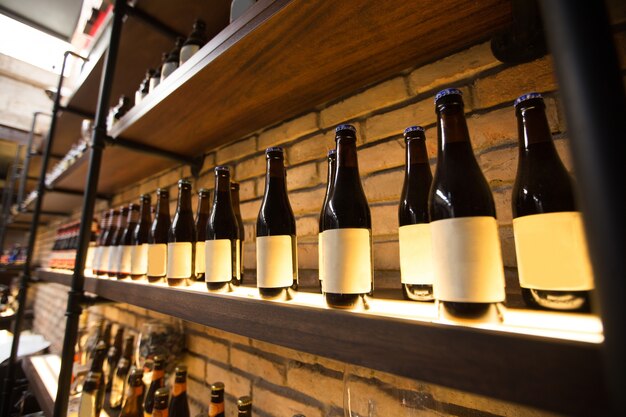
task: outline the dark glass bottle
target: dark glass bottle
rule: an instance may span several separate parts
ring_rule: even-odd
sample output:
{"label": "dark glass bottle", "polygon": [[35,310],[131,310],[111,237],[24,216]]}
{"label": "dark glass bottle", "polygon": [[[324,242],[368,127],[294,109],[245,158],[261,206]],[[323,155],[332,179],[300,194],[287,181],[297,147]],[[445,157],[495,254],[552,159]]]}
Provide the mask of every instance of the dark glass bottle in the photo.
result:
{"label": "dark glass bottle", "polygon": [[371,224],[370,210],[360,181],[356,145],[356,129],[351,125],[341,125],[336,128],[337,163],[333,186],[323,218],[323,280],[325,298],[328,305],[337,308],[353,308],[363,301],[363,296],[373,291],[373,270]]}
{"label": "dark glass bottle", "polygon": [[169,404],[169,388],[163,387],[157,390],[155,394],[154,402],[153,415],[155,417],[168,417],[169,413],[168,409],[169,407],[168,402]]}
{"label": "dark glass bottle", "polygon": [[240,277],[238,282],[242,283],[244,279],[244,250],[243,246],[245,237],[244,225],[240,209],[240,196],[239,192],[240,188],[240,183],[231,180],[230,191],[231,189],[231,199],[239,231],[239,267],[240,265],[239,271]]}
{"label": "dark glass bottle", "polygon": [[195,259],[195,272],[196,280],[200,281],[204,281],[205,273],[205,251],[206,229],[210,213],[210,191],[204,188],[199,190],[198,195],[198,203],[195,220],[196,236]]}
{"label": "dark glass bottle", "polygon": [[196,237],[196,233],[192,207],[191,204],[191,182],[187,180],[179,180],[178,185],[178,199],[176,211],[170,228],[168,241],[167,282],[169,286],[176,286],[187,285],[195,279],[194,268],[194,249]]}
{"label": "dark glass bottle", "polygon": [[108,321],[103,325],[103,330],[100,334],[100,340],[104,342],[107,350],[111,343],[112,327],[112,322]]}
{"label": "dark glass bottle", "polygon": [[239,251],[240,234],[231,199],[230,186],[230,171],[228,167],[219,166],[215,168],[215,189],[212,210],[207,223],[205,247],[205,280],[209,291],[221,291],[228,290],[228,283],[239,285],[240,278],[239,269],[240,256]]}
{"label": "dark glass bottle", "polygon": [[165,357],[161,355],[155,355],[153,359],[153,365],[152,378],[144,399],[143,405],[144,413],[144,417],[150,417],[153,413],[155,402],[155,396],[158,389],[164,387],[165,383],[164,369],[165,365]]}
{"label": "dark glass bottle", "polygon": [[102,257],[102,253],[104,241],[106,235],[105,233],[109,224],[109,219],[111,214],[109,210],[103,212],[101,216],[100,227],[98,237],[96,243],[96,247],[93,260],[92,267],[92,275],[97,276],[101,273]]}
{"label": "dark glass bottle", "polygon": [[183,37],[177,37],[174,47],[170,51],[165,61],[162,66],[161,71],[161,83],[178,68],[180,56],[180,51],[183,44],[185,40]]}
{"label": "dark glass bottle", "polygon": [[438,120],[438,149],[437,164],[429,196],[429,217],[431,222],[432,244],[435,277],[435,297],[441,301],[446,312],[457,317],[479,317],[488,312],[492,304],[505,301],[504,276],[493,195],[474,155],[464,113],[464,107],[461,90],[447,89],[436,94],[435,103]]}
{"label": "dark glass bottle", "polygon": [[128,207],[127,223],[121,237],[120,262],[119,271],[117,275],[117,279],[124,279],[130,277],[131,272],[133,241],[133,235],[139,221],[140,207],[137,203],[131,203]]}
{"label": "dark glass bottle", "polygon": [[225,417],[224,395],[225,385],[221,382],[216,382],[211,385],[211,397],[209,405],[208,413],[208,417]]}
{"label": "dark glass bottle", "polygon": [[519,142],[518,167],[512,195],[513,226],[520,283],[523,297],[528,306],[553,310],[590,312],[590,291],[594,289],[593,277],[585,241],[581,214],[578,209],[571,177],[561,160],[554,144],[545,112],[545,106],[541,94],[531,93],[519,97],[515,102],[515,112],[517,117]]}
{"label": "dark glass bottle", "polygon": [[178,365],[175,370],[175,378],[171,401],[169,407],[169,417],[189,417],[190,413],[187,395],[187,367],[183,365]]}
{"label": "dark glass bottle", "polygon": [[143,372],[141,369],[133,368],[130,372],[123,399],[123,405],[119,417],[144,417],[143,400],[144,398],[145,386],[143,382]]}
{"label": "dark glass bottle", "polygon": [[148,256],[147,277],[149,282],[153,283],[162,281],[165,277],[167,272],[167,247],[169,231],[171,224],[169,208],[169,190],[160,188],[157,191],[156,213],[150,231],[148,251]]}
{"label": "dark glass bottle", "polygon": [[398,214],[399,218],[399,242],[402,290],[405,299],[419,301],[433,301],[433,281],[431,236],[428,212],[428,198],[432,181],[432,174],[430,168],[425,141],[424,127],[418,126],[412,126],[405,129],[404,133],[406,150],[405,155],[405,174]]}
{"label": "dark glass bottle", "polygon": [[133,232],[131,244],[131,279],[136,280],[142,279],[147,276],[148,258],[148,251],[152,219],[151,210],[151,198],[149,194],[143,194],[140,198],[140,209],[139,220]]}
{"label": "dark glass bottle", "polygon": [[237,417],[252,417],[252,400],[250,396],[240,396],[237,401]]}
{"label": "dark glass bottle", "polygon": [[122,404],[123,397],[126,383],[131,366],[134,363],[133,358],[134,340],[135,340],[133,335],[127,335],[124,341],[124,345],[122,353],[114,369],[111,385],[111,392],[109,396],[109,404],[111,408],[119,408]]}
{"label": "dark glass bottle", "polygon": [[154,91],[159,84],[160,84],[162,68],[166,60],[167,60],[168,54],[167,52],[163,52],[162,55],[161,63],[155,70],[150,79],[149,86],[149,92],[150,92]]}
{"label": "dark glass bottle", "polygon": [[108,349],[106,344],[101,339],[96,346],[90,369],[91,372],[100,374],[100,380],[98,384],[98,389],[97,389],[95,405],[96,411],[96,416],[99,416],[104,404],[105,392],[105,375],[103,369],[103,365],[106,358]]}
{"label": "dark glass bottle", "polygon": [[323,284],[323,242],[322,235],[324,231],[324,214],[327,208],[329,196],[332,192],[336,167],[336,149],[330,149],[327,154],[328,168],[327,175],[327,184],[326,191],[321,210],[319,220],[318,249],[318,269],[320,292],[324,293]]}
{"label": "dark glass bottle", "polygon": [[108,348],[107,358],[103,367],[105,376],[106,387],[106,391],[110,393],[113,378],[114,374],[117,364],[122,355],[123,345],[124,328],[118,325],[117,330],[115,335],[113,344]]}
{"label": "dark glass bottle", "polygon": [[108,276],[109,268],[109,263],[111,255],[114,239],[116,233],[118,220],[120,214],[119,210],[115,209],[111,209],[109,213],[108,225],[104,233],[103,241],[103,245],[101,257],[101,263],[100,270],[98,276]]}
{"label": "dark glass bottle", "polygon": [[78,417],[100,417],[97,413],[97,398],[99,386],[101,378],[101,373],[89,371],[85,377],[85,379],[80,397],[78,412]]}
{"label": "dark glass bottle", "polygon": [[118,221],[113,239],[109,261],[108,276],[111,278],[117,278],[120,266],[122,247],[122,239],[127,223],[128,212],[129,210],[127,206],[120,207],[120,214],[118,217]]}
{"label": "dark glass bottle", "polygon": [[193,25],[193,29],[191,33],[185,41],[180,51],[179,66],[181,65],[194,55],[207,41],[206,24],[202,19],[196,19]]}
{"label": "dark glass bottle", "polygon": [[135,100],[134,105],[138,105],[148,94],[150,90],[150,79],[154,76],[155,70],[151,68],[147,70],[143,80],[142,80],[138,89],[135,93]]}
{"label": "dark glass bottle", "polygon": [[266,168],[265,189],[263,198],[257,219],[256,240],[257,287],[262,298],[271,298],[285,296],[288,288],[297,289],[298,275],[296,225],[295,218],[289,200],[287,192],[283,149],[279,147],[271,147],[266,149]]}

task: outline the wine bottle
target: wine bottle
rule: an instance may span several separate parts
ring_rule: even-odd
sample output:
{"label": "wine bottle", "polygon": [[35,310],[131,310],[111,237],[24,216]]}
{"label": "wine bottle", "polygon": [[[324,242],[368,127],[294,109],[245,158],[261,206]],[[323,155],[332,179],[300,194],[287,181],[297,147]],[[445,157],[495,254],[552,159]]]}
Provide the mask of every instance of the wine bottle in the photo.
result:
{"label": "wine bottle", "polygon": [[297,289],[298,277],[296,223],[287,193],[283,149],[279,147],[271,147],[266,149],[266,168],[265,189],[263,198],[257,219],[256,242],[257,287],[262,298],[268,298],[285,297],[288,288]]}
{"label": "wine bottle", "polygon": [[159,188],[157,191],[157,196],[156,213],[151,228],[149,237],[148,254],[147,277],[149,282],[153,283],[161,281],[165,278],[167,271],[167,247],[169,230],[171,223],[169,209],[169,193],[167,189]]}
{"label": "wine bottle", "polygon": [[425,141],[424,127],[418,126],[412,126],[405,129],[404,133],[406,149],[405,156],[405,173],[398,214],[399,218],[399,240],[401,279],[403,294],[405,299],[419,301],[433,301],[433,276],[431,234],[428,213],[428,199],[432,178]]}
{"label": "wine bottle", "polygon": [[189,417],[190,413],[187,395],[187,367],[183,365],[178,365],[175,369],[175,378],[171,401],[169,407],[169,417]]}
{"label": "wine bottle", "polygon": [[324,214],[328,205],[328,200],[332,190],[334,180],[336,165],[336,149],[330,149],[327,154],[328,167],[327,176],[327,184],[326,191],[321,210],[319,220],[318,249],[318,271],[320,292],[324,293],[323,280],[324,280],[323,275],[323,242],[322,235],[324,231]]}
{"label": "wine bottle", "polygon": [[108,348],[104,341],[100,340],[96,346],[92,362],[90,367],[90,371],[98,374],[100,378],[97,389],[95,399],[95,404],[96,416],[99,416],[104,404],[105,392],[105,375],[103,369],[103,365],[107,355]]}
{"label": "wine bottle", "polygon": [[209,190],[203,188],[198,191],[198,203],[195,222],[196,235],[195,258],[195,275],[197,281],[204,281],[205,275],[205,250],[206,228],[210,213],[210,194]]}
{"label": "wine bottle", "polygon": [[328,305],[337,308],[353,308],[363,302],[363,296],[373,291],[373,271],[371,221],[370,211],[359,175],[356,145],[356,129],[351,125],[341,125],[336,128],[337,163],[333,186],[323,218],[323,260],[322,271],[325,298]]}
{"label": "wine bottle", "polygon": [[240,194],[239,196],[240,184],[235,181],[231,181],[230,189],[231,191],[231,199],[239,231],[239,275],[239,280],[235,284],[243,283],[244,277],[244,255],[243,244],[245,240],[245,236],[244,225],[241,214],[240,209]]}
{"label": "wine bottle", "polygon": [[108,393],[111,389],[111,386],[113,377],[117,364],[122,355],[123,343],[124,328],[118,325],[113,344],[109,347],[106,360],[103,365],[103,369],[105,378],[105,388]]}
{"label": "wine bottle", "polygon": [[122,236],[126,227],[127,219],[129,210],[127,206],[120,207],[120,214],[118,217],[118,222],[116,228],[115,234],[113,238],[109,260],[108,274],[109,278],[117,278],[121,262],[122,240]]}
{"label": "wine bottle", "polygon": [[240,396],[237,401],[237,417],[252,417],[252,400],[250,396]]}
{"label": "wine bottle", "polygon": [[594,287],[593,276],[584,234],[582,215],[578,209],[571,177],[560,158],[554,144],[545,112],[545,106],[542,96],[536,92],[518,97],[514,105],[518,126],[519,146],[517,172],[512,194],[513,227],[520,285],[525,302],[530,307],[552,310],[590,312],[590,293]]}
{"label": "wine bottle", "polygon": [[164,373],[165,361],[165,357],[162,355],[155,355],[153,359],[153,368],[151,381],[143,402],[144,417],[150,417],[153,413],[156,393],[158,389],[164,387],[165,381]]}
{"label": "wine bottle", "polygon": [[133,358],[134,341],[135,339],[133,335],[127,335],[124,341],[124,345],[121,356],[115,366],[112,373],[111,392],[109,396],[109,404],[111,408],[119,408],[122,404],[123,396],[126,389],[126,383],[131,366],[134,363]]}
{"label": "wine bottle", "polygon": [[191,181],[181,179],[178,182],[178,199],[176,211],[168,234],[168,240],[167,283],[171,286],[176,286],[187,285],[195,279],[194,270],[194,257],[196,233],[191,202]]}
{"label": "wine bottle", "polygon": [[145,278],[147,275],[149,242],[152,219],[151,212],[151,198],[149,194],[143,194],[140,198],[140,216],[139,221],[134,230],[131,243],[131,279],[138,280]]}
{"label": "wine bottle", "polygon": [[174,47],[170,50],[166,59],[162,66],[161,71],[161,75],[160,84],[172,73],[178,68],[180,56],[180,50],[185,40],[183,37],[177,37]]}
{"label": "wine bottle", "polygon": [[194,55],[207,41],[206,27],[206,23],[201,19],[196,19],[193,25],[193,29],[191,33],[185,41],[182,46],[180,51],[179,66],[181,65]]}
{"label": "wine bottle", "polygon": [[113,240],[115,236],[118,219],[120,214],[119,210],[115,209],[111,209],[109,213],[108,224],[106,229],[104,233],[103,242],[102,252],[101,257],[101,265],[100,270],[98,276],[104,277],[108,276],[109,266],[110,256],[111,258],[112,246]]}
{"label": "wine bottle", "polygon": [[[93,264],[95,256],[95,252],[98,238],[99,225],[96,219],[94,218],[91,223],[90,238],[89,245],[87,251],[84,272],[87,273],[93,271]],[[74,268],[76,254],[79,244],[79,237],[80,223],[77,223],[76,228],[75,238],[73,244],[73,256],[71,257],[72,263],[72,271]]]}
{"label": "wine bottle", "polygon": [[102,256],[105,235],[109,222],[110,211],[107,210],[103,212],[101,216],[100,223],[99,234],[97,239],[96,244],[92,266],[92,275],[97,276],[101,274]]}
{"label": "wine bottle", "polygon": [[228,290],[228,283],[238,285],[240,279],[239,268],[240,253],[239,248],[240,235],[236,217],[232,205],[230,189],[230,171],[228,167],[218,165],[215,169],[215,189],[212,209],[207,223],[205,247],[205,281],[209,291],[223,291]]}
{"label": "wine bottle", "polygon": [[491,191],[474,155],[464,114],[464,105],[461,91],[456,89],[446,89],[436,94],[435,103],[437,116],[438,144],[437,164],[429,196],[429,216],[431,223],[433,262],[436,281],[434,285],[435,297],[443,303],[444,312],[456,317],[476,318],[485,315],[493,304],[505,300],[503,268],[494,201]]}
{"label": "wine bottle", "polygon": [[168,409],[169,405],[169,389],[165,387],[161,387],[155,392],[153,413],[153,417],[168,417],[169,413]]}
{"label": "wine bottle", "polygon": [[143,380],[143,370],[132,367],[128,380],[123,400],[123,405],[119,417],[144,417],[143,403],[145,387]]}
{"label": "wine bottle", "polygon": [[140,205],[131,202],[128,207],[127,224],[121,236],[120,263],[119,270],[117,277],[119,279],[124,279],[129,277],[131,273],[132,255],[133,244],[132,243],[134,232],[138,224],[140,212]]}
{"label": "wine bottle", "polygon": [[211,397],[208,410],[208,417],[225,417],[224,392],[225,387],[223,382],[216,382],[211,385]]}
{"label": "wine bottle", "polygon": [[160,84],[161,78],[162,69],[165,62],[167,60],[168,54],[167,52],[163,52],[162,55],[161,63],[155,70],[150,79],[149,86],[149,93],[154,91],[159,84]]}
{"label": "wine bottle", "polygon": [[99,386],[101,379],[101,373],[89,371],[85,377],[79,403],[78,414],[79,417],[99,417],[97,405],[97,398]]}

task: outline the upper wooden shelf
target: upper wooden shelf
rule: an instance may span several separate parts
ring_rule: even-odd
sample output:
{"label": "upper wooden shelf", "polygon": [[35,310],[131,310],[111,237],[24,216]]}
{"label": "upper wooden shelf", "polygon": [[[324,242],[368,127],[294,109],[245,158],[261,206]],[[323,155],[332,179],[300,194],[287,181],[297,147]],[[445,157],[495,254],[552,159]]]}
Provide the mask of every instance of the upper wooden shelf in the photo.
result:
{"label": "upper wooden shelf", "polygon": [[[599,318],[594,316],[507,309],[503,312],[503,323],[453,323],[439,319],[435,304],[370,298],[368,311],[341,311],[326,307],[321,294],[296,292],[291,301],[268,301],[259,299],[255,287],[240,287],[230,294],[209,294],[201,281],[185,288],[170,288],[163,284],[150,284],[140,281],[102,279],[86,276],[85,290],[111,300],[135,305],[185,320],[298,350],[423,381],[570,415],[602,415],[607,402],[602,370],[601,351],[603,337]],[[41,280],[70,285],[73,274],[40,269],[35,275]]]}

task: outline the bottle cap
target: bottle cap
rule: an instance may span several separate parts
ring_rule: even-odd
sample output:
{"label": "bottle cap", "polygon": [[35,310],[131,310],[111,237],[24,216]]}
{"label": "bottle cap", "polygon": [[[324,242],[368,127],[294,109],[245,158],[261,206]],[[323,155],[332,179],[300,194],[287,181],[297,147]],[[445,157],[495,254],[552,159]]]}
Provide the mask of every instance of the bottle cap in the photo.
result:
{"label": "bottle cap", "polygon": [[411,127],[407,127],[404,131],[404,136],[406,136],[410,133],[415,132],[419,132],[423,133],[425,130],[422,126],[409,126]]}
{"label": "bottle cap", "polygon": [[129,205],[129,209],[132,211],[139,211],[140,207],[140,205],[135,203],[130,203]]}
{"label": "bottle cap", "polygon": [[169,195],[169,190],[166,188],[158,188],[156,191],[157,195],[161,194],[165,195]]}
{"label": "bottle cap", "polygon": [[151,197],[150,194],[146,193],[140,196],[140,200],[147,200],[149,201]]}
{"label": "bottle cap", "polygon": [[207,195],[210,193],[210,190],[206,188],[202,188],[198,190],[198,194]]}
{"label": "bottle cap", "polygon": [[211,385],[211,391],[223,391],[225,388],[225,386],[223,382],[216,382],[212,384]]}
{"label": "bottle cap", "polygon": [[235,181],[231,181],[230,184],[230,188],[233,190],[238,190],[240,189],[240,185],[239,182]]}
{"label": "bottle cap", "polygon": [[437,103],[437,101],[443,97],[451,95],[455,95],[462,96],[463,94],[459,89],[453,88],[449,88],[442,90],[436,94],[435,99],[435,103]]}
{"label": "bottle cap", "polygon": [[516,107],[522,103],[528,100],[535,99],[543,99],[542,95],[539,93],[535,92],[531,92],[520,96],[514,101],[514,107]]}
{"label": "bottle cap", "polygon": [[224,172],[230,172],[230,168],[227,166],[217,166],[216,165],[215,170],[216,173],[221,171]]}
{"label": "bottle cap", "polygon": [[329,157],[336,156],[336,151],[337,153],[336,149],[332,149],[328,151],[327,156]]}
{"label": "bottle cap", "polygon": [[283,153],[284,151],[285,150],[281,147],[268,147],[266,150],[266,154],[271,153]]}
{"label": "bottle cap", "polygon": [[155,398],[169,398],[169,389],[166,387],[160,387],[162,388],[158,388],[155,393]]}
{"label": "bottle cap", "polygon": [[242,396],[238,398],[237,402],[237,406],[240,407],[244,406],[248,406],[252,404],[252,400],[250,396]]}
{"label": "bottle cap", "polygon": [[158,354],[153,357],[154,366],[163,366],[165,362],[165,356],[160,354]]}
{"label": "bottle cap", "polygon": [[185,185],[191,186],[191,181],[184,179],[180,179],[178,182],[178,186]]}
{"label": "bottle cap", "polygon": [[335,132],[338,133],[342,131],[350,131],[356,134],[356,129],[353,125],[349,124],[341,124],[336,127]]}
{"label": "bottle cap", "polygon": [[176,366],[175,371],[176,374],[186,374],[188,369],[186,365],[181,364]]}

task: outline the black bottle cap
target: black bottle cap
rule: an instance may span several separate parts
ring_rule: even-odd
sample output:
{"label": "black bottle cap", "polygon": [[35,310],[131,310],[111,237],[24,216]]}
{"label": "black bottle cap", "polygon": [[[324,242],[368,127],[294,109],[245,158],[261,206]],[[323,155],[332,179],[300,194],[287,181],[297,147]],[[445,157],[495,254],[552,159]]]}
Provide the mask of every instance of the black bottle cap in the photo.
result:
{"label": "black bottle cap", "polygon": [[407,138],[424,137],[424,133],[425,129],[421,126],[409,126],[411,127],[407,127],[404,131],[404,137]]}
{"label": "black bottle cap", "polygon": [[175,369],[175,374],[178,375],[186,375],[188,369],[186,365],[179,364],[181,365],[177,365]]}
{"label": "black bottle cap", "polygon": [[202,188],[198,190],[198,194],[204,196],[208,196],[210,194],[210,190],[206,188]]}
{"label": "black bottle cap", "polygon": [[327,156],[333,158],[331,157],[336,157],[336,153],[337,153],[336,149],[331,149],[327,152]]}
{"label": "black bottle cap", "polygon": [[[349,124],[342,124],[337,126],[335,130],[336,134],[342,133],[343,134],[348,133],[349,136],[353,136],[356,134],[356,129],[353,125]],[[349,134],[351,131],[352,135]]]}
{"label": "black bottle cap", "polygon": [[184,179],[180,179],[178,182],[179,187],[184,186],[191,186],[191,181]]}
{"label": "black bottle cap", "polygon": [[231,181],[230,184],[230,186],[231,190],[238,191],[240,189],[240,185],[239,182],[235,181]]}
{"label": "black bottle cap", "polygon": [[129,210],[132,211],[139,211],[140,207],[140,205],[135,203],[130,203],[129,206]]}
{"label": "black bottle cap", "polygon": [[165,188],[158,188],[156,191],[157,195],[169,195],[169,190]]}
{"label": "black bottle cap", "polygon": [[543,98],[541,94],[536,92],[532,92],[521,95],[514,102],[514,107],[517,108],[522,104],[530,100],[534,100],[538,99],[542,101],[543,101]]}
{"label": "black bottle cap", "polygon": [[463,94],[460,89],[453,88],[449,88],[440,91],[436,94],[435,99],[435,106],[437,110],[438,110],[447,105],[454,104],[459,104],[463,107]]}
{"label": "black bottle cap", "polygon": [[230,168],[227,166],[216,166],[215,169],[216,175],[219,172],[226,172],[230,173]]}

